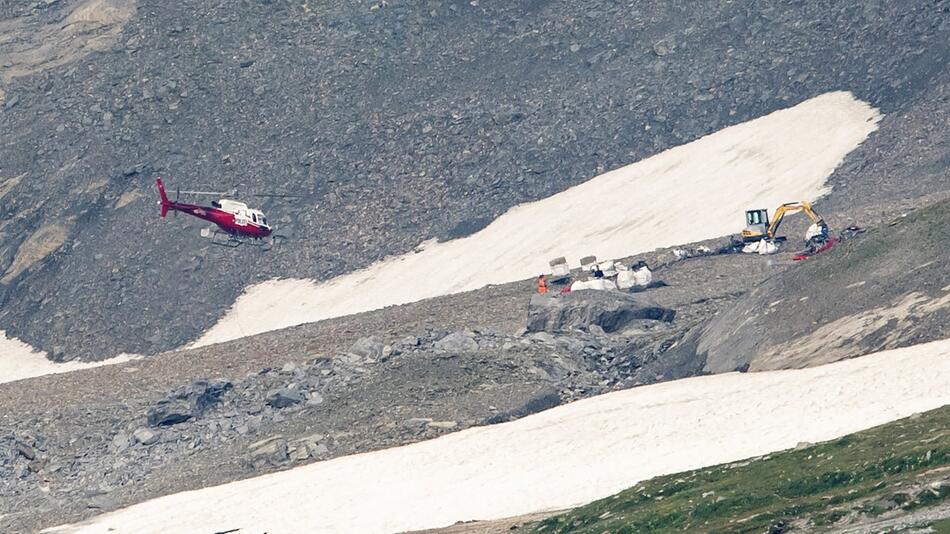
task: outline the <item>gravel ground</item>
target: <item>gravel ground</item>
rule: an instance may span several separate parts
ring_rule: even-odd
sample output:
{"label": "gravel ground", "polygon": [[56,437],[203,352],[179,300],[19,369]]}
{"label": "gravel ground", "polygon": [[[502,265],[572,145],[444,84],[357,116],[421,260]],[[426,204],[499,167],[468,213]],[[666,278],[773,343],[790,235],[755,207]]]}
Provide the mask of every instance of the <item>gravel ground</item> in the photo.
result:
{"label": "gravel ground", "polygon": [[[63,375],[53,375],[0,385],[0,449],[23,443],[35,450],[34,459],[12,451],[0,508],[4,530],[17,532],[84,517],[160,495],[244,478],[313,461],[404,444],[472,426],[518,417],[557,404],[615,389],[676,377],[683,362],[663,359],[663,353],[684,331],[738,299],[733,275],[742,270],[759,279],[781,268],[782,261],[769,266],[758,256],[724,255],[675,260],[670,249],[642,257],[656,265],[655,275],[670,284],[644,293],[649,299],[678,311],[672,324],[649,322],[623,334],[523,334],[528,302],[535,289],[530,281],[317,323],[194,350],[164,354],[134,362]],[[184,424],[150,428],[146,416],[149,409],[199,378],[225,379],[233,383],[213,410]],[[286,386],[316,392],[321,402],[276,409],[265,402],[266,394]],[[480,348],[473,352],[441,352],[435,343],[455,331],[469,332]],[[353,357],[354,346],[365,345],[367,333],[375,337],[377,348],[394,347],[397,354]],[[253,444],[276,436],[281,452],[258,453]],[[303,455],[300,442],[314,441]]]}

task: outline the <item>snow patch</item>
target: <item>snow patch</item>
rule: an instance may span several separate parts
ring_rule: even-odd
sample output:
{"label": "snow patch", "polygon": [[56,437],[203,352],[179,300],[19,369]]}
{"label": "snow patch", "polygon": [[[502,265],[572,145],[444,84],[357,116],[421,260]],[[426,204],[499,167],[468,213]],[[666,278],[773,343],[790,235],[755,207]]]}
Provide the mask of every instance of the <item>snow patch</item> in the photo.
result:
{"label": "snow patch", "polygon": [[286,327],[524,279],[549,271],[548,260],[562,255],[575,265],[581,257],[616,258],[654,249],[736,233],[742,226],[742,213],[750,207],[772,207],[785,202],[814,199],[827,192],[826,179],[847,155],[877,129],[880,112],[846,92],[833,92],[733,127],[602,175],[546,199],[514,207],[484,229],[468,237],[442,243],[427,243],[415,252],[388,259],[366,268],[322,283],[298,279],[271,280],[249,287],[222,319],[191,346],[198,347]]}
{"label": "snow patch", "polygon": [[67,372],[125,362],[141,358],[142,356],[123,354],[109,360],[94,362],[69,362],[57,363],[49,360],[45,352],[38,351],[29,345],[16,338],[7,338],[5,332],[0,329],[0,383],[4,383],[34,377]]}
{"label": "snow patch", "polygon": [[505,424],[478,427],[412,445],[335,459],[224,485],[166,496],[76,524],[43,531],[74,534],[200,532],[229,531],[283,533],[388,533],[434,528],[472,519],[488,520],[572,507],[602,498],[649,478],[748,458],[794,447],[797,443],[829,440],[950,403],[950,340],[944,340],[808,369],[705,376],[631,389],[579,401]]}

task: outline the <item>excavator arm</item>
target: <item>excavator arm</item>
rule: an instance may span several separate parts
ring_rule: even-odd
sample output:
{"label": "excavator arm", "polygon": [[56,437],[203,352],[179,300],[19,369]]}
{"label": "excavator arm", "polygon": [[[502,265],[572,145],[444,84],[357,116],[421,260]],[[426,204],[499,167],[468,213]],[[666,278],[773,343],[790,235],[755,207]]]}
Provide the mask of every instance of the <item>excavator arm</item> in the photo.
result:
{"label": "excavator arm", "polygon": [[802,211],[813,223],[823,227],[827,226],[822,217],[815,213],[810,203],[802,201],[797,202],[782,204],[776,211],[767,231],[767,238],[774,240],[785,215],[795,213]]}

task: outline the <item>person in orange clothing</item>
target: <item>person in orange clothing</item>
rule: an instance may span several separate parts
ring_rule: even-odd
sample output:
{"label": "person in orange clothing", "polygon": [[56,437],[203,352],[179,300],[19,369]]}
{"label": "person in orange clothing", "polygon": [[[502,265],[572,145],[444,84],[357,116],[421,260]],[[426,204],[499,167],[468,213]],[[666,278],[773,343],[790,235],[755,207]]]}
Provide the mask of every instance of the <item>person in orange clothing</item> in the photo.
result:
{"label": "person in orange clothing", "polygon": [[547,284],[543,274],[538,276],[538,293],[543,295],[548,292]]}

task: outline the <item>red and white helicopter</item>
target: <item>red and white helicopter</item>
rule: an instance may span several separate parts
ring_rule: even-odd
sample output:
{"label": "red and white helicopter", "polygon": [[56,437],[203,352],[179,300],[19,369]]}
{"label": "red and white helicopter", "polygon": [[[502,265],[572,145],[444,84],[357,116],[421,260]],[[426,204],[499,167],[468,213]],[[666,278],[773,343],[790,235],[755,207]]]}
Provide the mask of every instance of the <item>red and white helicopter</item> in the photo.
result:
{"label": "red and white helicopter", "polygon": [[[168,198],[161,178],[156,178],[156,184],[160,193],[161,217],[165,218],[169,211],[182,212],[215,224],[217,228],[203,228],[200,235],[211,239],[212,244],[233,248],[245,243],[268,248],[284,240],[284,236],[274,234],[274,229],[268,224],[266,216],[261,210],[250,208],[242,202],[222,198],[211,202],[211,206],[202,206],[180,202]],[[181,191],[177,193],[207,195],[222,195],[216,192]],[[272,196],[290,196],[288,195],[268,195]]]}

